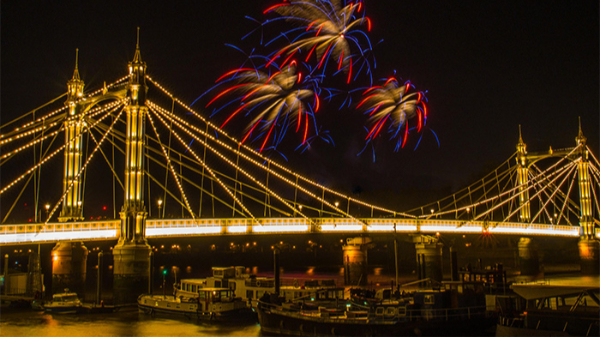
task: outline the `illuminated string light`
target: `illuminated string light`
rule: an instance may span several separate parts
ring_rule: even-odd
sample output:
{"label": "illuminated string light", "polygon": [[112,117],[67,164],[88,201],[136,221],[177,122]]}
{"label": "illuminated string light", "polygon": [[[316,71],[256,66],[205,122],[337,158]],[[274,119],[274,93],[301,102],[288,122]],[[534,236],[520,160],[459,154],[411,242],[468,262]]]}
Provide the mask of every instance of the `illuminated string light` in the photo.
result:
{"label": "illuminated string light", "polygon": [[[193,218],[195,219],[195,216],[190,206],[187,198],[177,174],[172,166],[170,158],[167,153],[160,139],[159,134],[155,126],[151,115],[148,114],[149,119],[154,130],[158,141],[160,146],[167,161],[169,168],[172,173],[174,178],[183,197],[187,208]],[[175,131],[171,131],[179,140],[180,138],[176,135]]]}
{"label": "illuminated string light", "polygon": [[[62,195],[58,202],[56,203],[49,214],[45,224],[47,224],[54,214],[73,186],[76,180],[78,180],[81,175],[85,170],[87,166],[104,141],[110,133],[110,132],[120,117],[123,112],[122,108],[115,120],[110,126],[108,131],[104,134],[100,141],[93,150],[88,158],[76,175],[70,183],[68,187]],[[92,126],[88,130],[94,127],[103,120],[107,117],[111,115],[112,111],[104,116],[100,119]],[[113,111],[119,108],[118,106],[113,109]]]}
{"label": "illuminated string light", "polygon": [[[147,74],[146,77],[150,82],[167,95],[182,107],[213,129],[219,133],[237,144],[238,148],[242,148],[261,159],[263,162],[268,161],[279,169],[302,180],[303,181],[320,189],[357,204],[365,206],[369,208],[387,213],[406,217],[415,218],[415,216],[400,212],[394,211],[364,202],[338,192],[319,184],[305,177],[295,173],[284,166],[268,158],[249,147],[241,143],[236,139],[225,132],[218,127],[207,120],[173,95],[149,76]],[[271,174],[278,175],[270,169],[256,161],[252,160],[245,154],[240,152],[233,148],[226,145],[221,141],[208,134],[196,128],[195,130],[203,136],[206,136],[215,142],[233,151],[249,161],[256,163],[265,170],[269,171]],[[294,187],[298,187],[295,183],[286,179],[287,182],[291,182]]]}
{"label": "illuminated string light", "polygon": [[[228,163],[235,168],[244,175],[249,178],[263,189],[286,205],[290,209],[298,213],[307,220],[310,219],[306,216],[299,210],[295,208],[288,203],[281,197],[277,194],[268,188],[240,167],[236,165],[230,160],[221,154],[215,149],[207,144],[199,138],[196,138],[199,142]],[[151,103],[149,104],[160,110],[162,114],[165,114],[167,118],[191,136],[196,137],[190,131],[167,115],[167,112],[163,109]],[[192,154],[196,154],[190,150],[184,142],[180,138],[180,140]],[[199,158],[197,156],[197,160],[201,162]]]}

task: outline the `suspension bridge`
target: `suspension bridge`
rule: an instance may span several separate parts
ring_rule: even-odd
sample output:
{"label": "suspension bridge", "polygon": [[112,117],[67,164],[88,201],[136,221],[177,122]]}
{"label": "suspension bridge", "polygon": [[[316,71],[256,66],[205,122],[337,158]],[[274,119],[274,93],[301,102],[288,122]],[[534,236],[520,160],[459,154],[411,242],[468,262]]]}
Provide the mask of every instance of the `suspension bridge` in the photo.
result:
{"label": "suspension bridge", "polygon": [[[471,185],[445,198],[412,210],[398,211],[375,205],[349,196],[322,185],[253,149],[213,124],[200,109],[192,109],[148,74],[138,43],[133,60],[129,63],[127,75],[94,91],[86,91],[76,63],[73,77],[67,84],[67,93],[0,127],[2,222],[0,229],[0,245],[9,245],[70,241],[119,240],[112,253],[115,257],[115,276],[132,277],[123,284],[115,285],[116,289],[143,275],[149,249],[146,238],[176,236],[209,236],[255,234],[341,233],[345,234],[400,233],[431,235],[446,233],[579,237],[594,262],[598,261],[600,164],[588,147],[580,124],[574,147],[529,153],[520,134],[515,152],[492,172]],[[85,202],[100,194],[112,194],[113,219],[87,219],[84,213]],[[15,208],[24,195],[32,193],[34,202],[31,215],[18,215]],[[44,191],[48,181],[59,180],[49,168],[63,168],[62,191]],[[51,202],[42,206],[41,195],[54,196]],[[369,211],[369,217],[358,216],[358,208]],[[158,214],[152,214],[152,206],[158,206]],[[173,217],[173,210],[181,213],[181,217]],[[88,174],[94,166],[103,168]]]}

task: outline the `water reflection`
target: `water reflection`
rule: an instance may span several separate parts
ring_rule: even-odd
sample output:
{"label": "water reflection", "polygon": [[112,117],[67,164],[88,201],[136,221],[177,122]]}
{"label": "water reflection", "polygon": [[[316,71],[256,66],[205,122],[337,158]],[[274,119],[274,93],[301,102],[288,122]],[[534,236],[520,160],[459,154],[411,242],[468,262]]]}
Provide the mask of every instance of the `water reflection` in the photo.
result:
{"label": "water reflection", "polygon": [[101,315],[51,315],[40,312],[10,310],[3,307],[0,322],[2,328],[1,332],[2,336],[113,336],[211,336],[260,336],[260,326],[256,323],[209,323],[192,320],[164,317],[156,317],[139,313],[136,309],[109,314]]}

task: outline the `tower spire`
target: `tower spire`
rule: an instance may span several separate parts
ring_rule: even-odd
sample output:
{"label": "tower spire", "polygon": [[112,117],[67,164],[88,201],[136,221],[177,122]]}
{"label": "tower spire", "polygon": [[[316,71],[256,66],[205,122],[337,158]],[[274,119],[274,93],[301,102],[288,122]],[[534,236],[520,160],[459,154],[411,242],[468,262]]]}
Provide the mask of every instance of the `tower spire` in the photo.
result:
{"label": "tower spire", "polygon": [[76,49],[76,59],[74,72],[72,80],[80,80],[80,78],[78,70],[78,49]]}
{"label": "tower spire", "polygon": [[587,139],[586,138],[583,134],[581,126],[581,118],[580,116],[578,117],[579,121],[579,126],[578,135],[576,139],[576,141],[578,145],[583,144],[585,145]]}
{"label": "tower spire", "polygon": [[519,123],[519,143],[523,143],[521,131],[521,126]]}
{"label": "tower spire", "polygon": [[139,35],[140,29],[141,28],[137,27],[137,32],[136,49],[135,54],[132,63],[142,63],[141,55],[140,51],[139,42]]}
{"label": "tower spire", "polygon": [[78,67],[78,49],[76,49],[76,54],[75,67],[72,79],[67,82],[67,103],[70,107],[70,115],[75,115],[75,104],[77,100],[83,97],[84,83],[80,78]]}

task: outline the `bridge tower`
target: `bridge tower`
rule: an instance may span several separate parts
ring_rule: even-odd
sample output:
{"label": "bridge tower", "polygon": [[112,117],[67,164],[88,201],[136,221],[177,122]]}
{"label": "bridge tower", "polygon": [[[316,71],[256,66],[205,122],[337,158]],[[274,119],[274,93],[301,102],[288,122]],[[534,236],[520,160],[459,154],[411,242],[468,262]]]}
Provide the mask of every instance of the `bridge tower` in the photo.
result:
{"label": "bridge tower", "polygon": [[578,150],[578,156],[580,160],[578,164],[579,197],[580,201],[580,217],[581,237],[578,244],[581,261],[581,273],[588,275],[598,275],[600,272],[600,243],[595,237],[595,229],[592,211],[591,188],[589,166],[588,158],[589,153],[586,147],[586,137],[582,134],[581,121],[579,121],[579,132],[576,139]]}
{"label": "bridge tower", "polygon": [[145,81],[146,64],[142,61],[139,46],[139,27],[138,36],[134,58],[129,64],[130,77],[127,89],[128,102],[125,108],[127,124],[126,141],[124,204],[120,212],[121,224],[118,242],[113,249],[114,263],[114,282],[113,289],[115,302],[120,304],[135,303],[140,292],[140,286],[145,286],[149,284],[150,264],[150,255],[151,249],[145,237],[146,220],[147,214],[144,203],[144,170],[145,158],[144,154],[145,142],[145,119],[149,109],[145,105],[147,89]]}
{"label": "bridge tower", "polygon": [[517,184],[519,188],[519,196],[520,218],[520,222],[529,222],[531,217],[530,211],[530,207],[528,185],[528,178],[529,164],[527,158],[526,144],[523,141],[521,134],[521,128],[519,124],[519,141],[517,145],[517,154],[516,158],[517,164]]}
{"label": "bridge tower", "polygon": [[[78,70],[78,50],[76,50],[76,59],[75,68],[72,79],[67,84],[67,99],[65,103],[68,107],[68,114],[65,124],[65,139],[63,185],[63,190],[66,194],[63,200],[62,209],[58,218],[59,222],[78,221],[83,220],[82,206],[82,183],[80,173],[82,162],[82,133],[85,123],[80,113],[82,106],[77,103],[83,97],[84,83],[80,78]],[[52,292],[62,292],[65,287],[77,293],[83,293],[86,275],[86,266],[88,251],[82,242],[58,242],[51,252],[52,262]]]}
{"label": "bridge tower", "polygon": [[[531,219],[530,202],[528,186],[528,178],[530,162],[527,155],[526,145],[522,139],[521,128],[519,124],[519,141],[516,146],[517,152],[516,160],[517,162],[517,184],[519,192],[519,205],[520,211],[519,216],[520,222],[529,223]],[[522,275],[537,275],[539,272],[539,265],[538,250],[536,244],[532,238],[524,237],[519,240],[518,247],[519,266]]]}
{"label": "bridge tower", "polygon": [[64,164],[63,189],[66,194],[62,204],[62,210],[58,218],[60,222],[75,221],[83,220],[82,207],[82,188],[80,172],[82,163],[82,146],[83,140],[82,133],[85,123],[80,112],[80,106],[77,102],[83,97],[84,83],[80,78],[78,70],[78,49],[73,77],[67,84],[68,90],[67,95],[67,99],[65,103],[68,107],[68,115],[65,124],[65,137]]}

